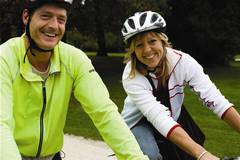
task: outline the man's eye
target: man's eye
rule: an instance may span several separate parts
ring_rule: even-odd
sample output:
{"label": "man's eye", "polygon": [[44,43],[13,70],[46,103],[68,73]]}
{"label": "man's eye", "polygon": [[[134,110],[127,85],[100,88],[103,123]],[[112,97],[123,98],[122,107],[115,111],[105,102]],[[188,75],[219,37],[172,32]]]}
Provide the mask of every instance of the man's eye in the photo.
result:
{"label": "man's eye", "polygon": [[41,18],[43,19],[47,19],[51,16],[47,15],[41,15]]}
{"label": "man's eye", "polygon": [[62,18],[60,18],[58,19],[59,23],[63,24],[66,23],[66,19]]}

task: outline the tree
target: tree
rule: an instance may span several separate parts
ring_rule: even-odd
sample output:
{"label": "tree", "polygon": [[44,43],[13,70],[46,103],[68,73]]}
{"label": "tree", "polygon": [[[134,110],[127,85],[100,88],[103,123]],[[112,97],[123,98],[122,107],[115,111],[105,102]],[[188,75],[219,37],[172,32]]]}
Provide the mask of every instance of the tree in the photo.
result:
{"label": "tree", "polygon": [[103,18],[103,13],[101,5],[102,4],[101,0],[93,0],[93,2],[95,13],[94,17],[95,19],[95,28],[98,45],[99,49],[98,47],[97,55],[100,56],[106,56],[107,54],[106,46],[105,41],[105,37],[104,24],[102,20],[103,19],[102,16]]}
{"label": "tree", "polygon": [[18,20],[18,12],[15,12],[19,10],[18,8],[19,8],[17,4],[15,3],[18,1],[6,0],[4,1],[0,1],[0,26],[1,24],[0,31],[1,43],[5,42],[7,40],[13,36],[15,36],[16,30],[17,32]]}
{"label": "tree", "polygon": [[189,53],[197,59],[202,65],[209,66],[217,64],[227,65],[229,60],[239,51],[240,47],[239,39],[240,32],[239,28],[240,16],[239,10],[240,6],[236,1],[232,0],[211,1],[205,0],[194,1],[182,0],[169,0],[169,5],[171,6],[172,10],[171,10],[167,20],[168,28],[168,34],[176,48],[181,49]]}
{"label": "tree", "polygon": [[[78,4],[74,4],[75,6],[73,13],[74,12],[72,20],[75,24],[71,24],[72,28],[74,25],[80,33],[84,34],[88,34],[88,36],[94,36],[96,39],[98,46],[97,52],[97,56],[106,56],[108,51],[106,45],[106,32],[109,31],[108,29],[113,27],[111,26],[114,22],[113,18],[114,19],[116,15],[112,16],[112,11],[116,9],[117,10],[118,5],[119,7],[120,0],[115,1],[107,0],[102,0],[104,1],[98,0],[88,0],[84,6],[82,6]],[[114,8],[111,6],[116,6],[116,8],[112,9]]]}
{"label": "tree", "polygon": [[104,56],[108,54],[106,53],[113,50],[116,51],[124,51],[124,46],[121,35],[121,29],[124,21],[128,16],[133,15],[133,13],[137,11],[150,10],[154,10],[163,13],[167,10],[167,4],[166,0],[113,0],[115,1],[109,0],[88,0],[84,6],[81,6],[79,2],[74,4],[74,8],[73,20],[70,21],[76,23],[69,26],[76,26],[77,30],[82,34],[80,35],[86,34],[90,37],[95,37],[98,45],[97,54],[99,56]]}

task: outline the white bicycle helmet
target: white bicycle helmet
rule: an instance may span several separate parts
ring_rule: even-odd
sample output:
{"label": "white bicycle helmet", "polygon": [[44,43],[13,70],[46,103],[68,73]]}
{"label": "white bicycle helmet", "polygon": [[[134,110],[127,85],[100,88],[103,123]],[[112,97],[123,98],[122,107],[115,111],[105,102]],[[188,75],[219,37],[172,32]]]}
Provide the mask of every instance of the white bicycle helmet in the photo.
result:
{"label": "white bicycle helmet", "polygon": [[164,31],[166,27],[166,23],[163,17],[158,13],[150,11],[146,11],[142,12],[137,12],[132,16],[126,19],[123,25],[123,27],[121,31],[122,33],[123,39],[125,43],[128,43],[128,40],[135,35],[142,32],[152,30],[158,30],[161,32],[163,32]]}

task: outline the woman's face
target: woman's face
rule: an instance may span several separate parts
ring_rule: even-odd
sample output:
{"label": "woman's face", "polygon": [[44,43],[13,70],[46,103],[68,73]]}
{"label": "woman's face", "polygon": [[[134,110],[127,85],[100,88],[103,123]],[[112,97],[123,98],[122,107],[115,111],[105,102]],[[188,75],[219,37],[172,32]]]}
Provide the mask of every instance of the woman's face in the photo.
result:
{"label": "woman's face", "polygon": [[147,66],[149,70],[154,70],[161,60],[163,56],[164,48],[163,50],[163,45],[161,39],[155,33],[151,32],[147,32],[136,36],[136,40],[135,51],[136,56],[139,61]]}

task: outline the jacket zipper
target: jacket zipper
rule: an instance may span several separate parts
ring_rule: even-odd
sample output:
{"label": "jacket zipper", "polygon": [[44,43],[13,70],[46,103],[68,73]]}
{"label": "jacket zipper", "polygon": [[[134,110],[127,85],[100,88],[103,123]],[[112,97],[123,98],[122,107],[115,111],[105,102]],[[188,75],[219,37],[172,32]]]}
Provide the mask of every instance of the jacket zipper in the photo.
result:
{"label": "jacket zipper", "polygon": [[46,89],[45,80],[42,84],[42,88],[43,100],[43,105],[40,117],[40,137],[39,141],[38,150],[36,156],[36,158],[39,158],[41,153],[43,140],[44,128],[44,121],[43,123],[45,109],[46,107]]}

